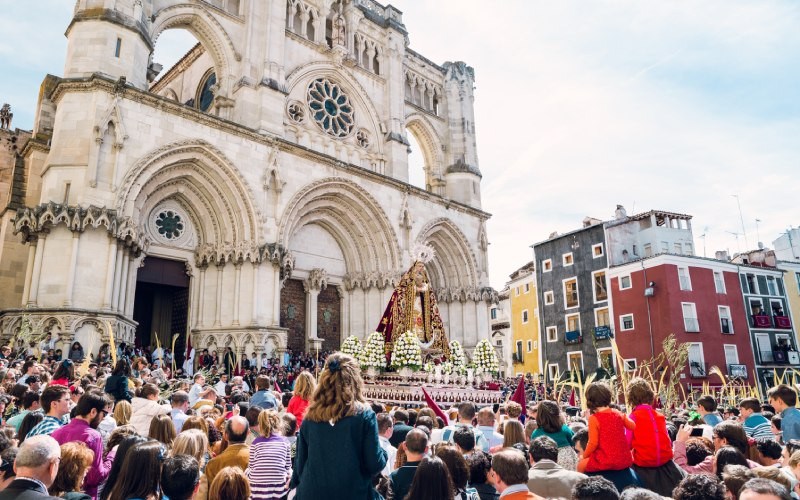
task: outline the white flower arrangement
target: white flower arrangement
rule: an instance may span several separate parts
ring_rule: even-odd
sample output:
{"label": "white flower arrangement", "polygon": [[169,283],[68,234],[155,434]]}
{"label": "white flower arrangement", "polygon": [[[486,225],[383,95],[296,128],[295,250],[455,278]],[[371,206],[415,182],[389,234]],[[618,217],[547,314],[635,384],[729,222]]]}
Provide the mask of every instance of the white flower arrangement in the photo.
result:
{"label": "white flower arrangement", "polygon": [[433,373],[435,370],[435,366],[434,364],[430,362],[426,362],[423,366],[423,371],[424,371],[428,373]]}
{"label": "white flower arrangement", "polygon": [[367,369],[365,368],[373,367],[382,370],[386,368],[385,343],[383,334],[379,332],[373,332],[368,338],[364,347],[363,348],[359,357],[359,361],[362,368]]}
{"label": "white flower arrangement", "polygon": [[359,359],[363,348],[359,339],[355,336],[351,335],[344,341],[341,348],[341,352],[342,352],[353,357],[357,360]]}
{"label": "white flower arrangement", "polygon": [[442,372],[445,375],[449,375],[453,373],[453,365],[450,361],[446,361],[442,363],[441,362]]}
{"label": "white flower arrangement", "polygon": [[466,374],[467,370],[467,360],[462,345],[456,340],[450,341],[450,349],[451,353],[450,360],[456,373],[460,375]]}
{"label": "white flower arrangement", "polygon": [[391,360],[391,367],[397,369],[408,367],[415,371],[419,370],[422,365],[421,345],[417,336],[412,332],[408,331],[400,336],[394,344]]}
{"label": "white flower arrangement", "polygon": [[484,339],[477,344],[473,354],[473,361],[477,369],[484,372],[496,373],[499,369],[499,364],[495,350],[491,345],[488,340]]}

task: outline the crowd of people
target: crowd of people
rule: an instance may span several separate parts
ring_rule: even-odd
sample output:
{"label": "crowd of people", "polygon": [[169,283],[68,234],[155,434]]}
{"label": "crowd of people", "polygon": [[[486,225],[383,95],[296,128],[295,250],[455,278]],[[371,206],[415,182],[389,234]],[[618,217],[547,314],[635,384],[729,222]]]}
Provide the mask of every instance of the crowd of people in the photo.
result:
{"label": "crowd of people", "polygon": [[630,379],[624,394],[617,394],[603,381],[591,382],[584,391],[586,411],[547,399],[546,387],[538,395],[534,387],[526,409],[514,401],[482,407],[469,400],[444,410],[434,404],[421,408],[388,407],[364,399],[360,366],[352,357],[338,352],[315,355],[288,353],[280,359],[252,356],[246,362],[224,352],[220,358],[207,351],[197,352],[197,366],[172,370],[166,351],[145,353],[123,348],[110,357],[83,363],[75,345],[64,359],[0,346],[0,499],[66,498],[75,500],[306,499],[510,500],[552,498],[584,500],[673,498],[681,500],[710,499],[800,499],[800,419],[795,388],[783,385],[770,389],[767,400],[742,399],[737,406],[718,409],[713,395],[699,397],[694,408],[667,414],[653,406],[656,397],[647,379]]}

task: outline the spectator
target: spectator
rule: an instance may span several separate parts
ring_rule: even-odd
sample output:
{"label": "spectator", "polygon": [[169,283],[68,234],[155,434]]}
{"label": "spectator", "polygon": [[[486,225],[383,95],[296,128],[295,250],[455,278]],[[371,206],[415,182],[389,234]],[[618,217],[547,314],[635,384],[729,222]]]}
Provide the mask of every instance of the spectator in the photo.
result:
{"label": "spectator", "polygon": [[222,395],[226,394],[226,388],[228,385],[228,373],[221,373],[218,382],[214,385],[214,389],[217,393]]}
{"label": "spectator", "polygon": [[85,357],[83,348],[81,344],[77,341],[73,343],[68,355],[68,358],[72,361],[76,363],[82,362]]}
{"label": "spectator", "polygon": [[476,413],[476,407],[474,403],[466,401],[459,404],[458,409],[458,422],[453,425],[445,427],[442,437],[442,441],[447,442],[453,442],[453,434],[457,427],[465,427],[473,431],[476,437],[476,448],[488,452],[489,450],[488,441],[482,432],[473,427],[472,423]]}
{"label": "spectator", "polygon": [[0,461],[2,462],[0,465],[0,491],[4,491],[16,477],[16,474],[14,470],[14,465],[19,448],[11,447],[0,453]]}
{"label": "spectator", "polygon": [[194,383],[191,388],[189,392],[189,402],[191,406],[194,406],[201,397],[201,395],[205,389],[205,376],[201,373],[196,373],[193,378]]}
{"label": "spectator", "polygon": [[704,423],[712,427],[712,428],[722,421],[722,419],[717,412],[717,402],[711,395],[702,395],[697,401],[697,411],[703,419]]}
{"label": "spectator", "polygon": [[469,469],[469,487],[475,489],[481,500],[498,500],[499,495],[494,487],[488,481],[488,474],[491,468],[491,456],[485,452],[477,451],[468,455],[466,459]]}
{"label": "spectator", "polygon": [[408,423],[409,416],[407,411],[403,409],[396,409],[393,414],[394,422],[393,431],[390,440],[390,444],[396,448],[405,440],[405,436],[412,428]]}
{"label": "spectator", "polygon": [[746,482],[756,477],[750,468],[746,466],[736,465],[729,465],[724,468],[722,475],[723,482],[728,493],[732,498],[734,500],[738,500],[741,489]]}
{"label": "spectator", "polygon": [[[208,450],[208,441],[207,434],[203,431],[199,429],[186,429],[176,436],[170,451],[170,456],[187,455],[195,458],[198,464],[199,470],[202,472],[209,457]],[[200,476],[198,476],[198,483],[199,485]]]}
{"label": "spectator", "polygon": [[771,427],[770,429],[774,437],[781,442],[790,442],[782,440],[782,434],[781,427],[782,419],[780,415],[774,415],[770,417]]}
{"label": "spectator", "polygon": [[111,498],[111,492],[121,474],[123,464],[131,449],[136,445],[147,442],[147,439],[137,434],[125,438],[119,443],[113,464],[107,479],[98,496],[98,500],[107,500]]}
{"label": "spectator", "polygon": [[705,460],[705,458],[713,454],[713,446],[703,438],[696,437],[688,439],[685,445],[686,451],[686,456],[687,464],[691,466],[697,465]]}
{"label": "spectator", "polygon": [[240,468],[233,466],[223,467],[216,476],[210,488],[208,499],[209,500],[251,499],[251,489],[246,477]]}
{"label": "spectator", "polygon": [[726,495],[725,486],[715,477],[704,474],[690,474],[680,482],[674,491],[672,496],[674,500],[726,500]]}
{"label": "spectator", "polygon": [[132,398],[132,411],[131,424],[135,426],[139,435],[148,436],[149,432],[151,421],[155,416],[170,413],[171,409],[168,405],[160,405],[158,402],[160,391],[156,385],[148,383],[143,385],[141,389],[140,396]]}
{"label": "spectator", "polygon": [[739,500],[790,500],[791,497],[785,488],[779,484],[773,481],[761,478],[754,478],[745,483],[740,492]]}
{"label": "spectator", "polygon": [[795,407],[797,399],[797,393],[793,388],[785,384],[781,384],[769,390],[767,394],[769,399],[769,403],[780,413],[781,420],[780,427],[783,442],[786,443],[793,439],[800,439],[800,410]]}
{"label": "spectator", "polygon": [[42,408],[46,413],[43,420],[28,432],[25,439],[39,435],[49,435],[59,428],[63,425],[62,418],[69,413],[70,394],[68,387],[55,385],[56,386],[48,386],[43,392],[40,398],[40,403]]}
{"label": "spectator", "polygon": [[153,440],[149,440],[136,444],[130,449],[126,455],[117,479],[110,492],[109,499],[135,499],[154,500],[158,499],[160,487],[161,464],[167,455],[166,447],[160,442]]}
{"label": "spectator", "polygon": [[[362,394],[362,382],[359,364],[350,356],[340,353],[334,353],[328,357],[319,378],[319,382],[307,411],[304,424],[297,441],[297,454],[291,487],[297,487],[295,500],[308,500],[320,498],[337,499],[364,498],[375,494],[371,478],[383,469],[387,459],[386,452],[380,448],[375,414],[364,402]],[[338,461],[331,464],[329,458],[334,452]],[[335,449],[330,449],[333,442],[337,443]]]}
{"label": "spectator", "polygon": [[109,394],[118,402],[122,401],[131,402],[133,395],[130,389],[129,380],[131,376],[131,368],[127,359],[123,358],[117,362],[111,375],[106,380],[104,391]]}
{"label": "spectator", "polygon": [[164,414],[156,416],[151,420],[148,437],[162,443],[169,449],[172,445],[175,438],[176,434],[173,422],[169,415]]}
{"label": "spectator", "polygon": [[211,484],[213,484],[215,477],[223,468],[230,467],[238,467],[243,470],[247,469],[249,461],[249,447],[246,443],[247,436],[249,432],[249,425],[245,417],[235,416],[226,421],[224,432],[224,438],[228,443],[228,447],[221,453],[207,463],[204,476],[201,479],[199,498],[205,498],[205,492],[209,491]]}
{"label": "spectator", "polygon": [[559,448],[554,440],[546,436],[541,436],[532,440],[529,450],[529,459],[532,466],[528,473],[528,480],[527,484],[530,491],[545,498],[560,497],[569,498],[575,484],[588,476],[581,473],[565,469],[557,463]]}
{"label": "spectator", "polygon": [[480,500],[479,496],[476,490],[468,488],[469,470],[467,463],[462,454],[454,446],[440,446],[436,452],[436,456],[442,459],[447,467],[452,481],[456,499],[467,500]]}
{"label": "spectator", "polygon": [[615,500],[619,498],[619,493],[613,483],[601,476],[594,476],[585,478],[576,483],[573,489],[571,496],[572,500]]}
{"label": "spectator", "polygon": [[490,449],[490,453],[495,453],[504,448],[509,448],[519,443],[525,444],[524,428],[521,422],[515,419],[510,419],[503,423],[503,443],[501,446]]}
{"label": "spectator", "polygon": [[132,413],[132,405],[127,401],[123,400],[121,401],[117,401],[114,407],[113,413],[112,415],[117,424],[117,426],[121,426],[130,424]]}
{"label": "spectator", "polygon": [[14,416],[9,419],[5,424],[12,426],[18,432],[23,420],[30,412],[38,410],[40,407],[40,398],[39,394],[33,391],[26,391],[21,398],[22,410]]}
{"label": "spectator", "polygon": [[104,460],[103,453],[103,439],[101,435],[96,429],[105,416],[110,412],[112,403],[105,393],[95,390],[85,392],[75,408],[75,417],[66,425],[54,431],[51,436],[62,445],[71,442],[83,442],[94,454],[93,460],[83,484],[83,490],[92,497],[96,497],[98,486],[106,480],[109,474],[114,456],[114,452],[110,453]]}
{"label": "spectator", "polygon": [[176,455],[166,459],[162,467],[160,481],[162,491],[164,498],[171,500],[189,500],[193,499],[198,490],[200,479],[199,465],[197,461],[194,457],[185,455]]}
{"label": "spectator", "polygon": [[739,419],[742,423],[746,434],[749,438],[760,439],[764,439],[773,438],[770,421],[763,416],[761,412],[761,406],[757,398],[745,398],[739,402],[739,408],[740,414]]}
{"label": "spectator", "polygon": [[503,443],[503,435],[495,431],[495,416],[491,407],[482,407],[477,413],[477,430],[481,432],[486,439],[490,449]]}
{"label": "spectator", "polygon": [[273,390],[271,379],[267,376],[261,375],[256,378],[255,383],[256,391],[250,399],[250,406],[258,406],[264,409],[274,409],[279,406],[275,397],[272,393],[272,388]]}
{"label": "spectator", "polygon": [[725,446],[717,450],[714,459],[714,471],[718,479],[722,479],[722,473],[727,465],[735,465],[748,466],[748,462],[745,456],[737,449],[731,446]]}
{"label": "spectator", "polygon": [[45,435],[40,435],[29,438],[19,449],[14,464],[14,468],[17,477],[0,494],[0,500],[30,500],[54,498],[48,495],[47,489],[53,484],[58,472],[61,451],[57,442],[52,437]]}
{"label": "spectator", "polygon": [[411,479],[413,479],[407,495],[403,497],[395,496],[390,498],[409,500],[448,500],[455,497],[449,473],[443,461],[439,457],[423,457]]}
{"label": "spectator", "polygon": [[528,478],[528,464],[524,455],[516,450],[509,449],[500,451],[493,456],[491,466],[490,475],[493,484],[503,500],[525,500],[540,499],[541,497],[529,491],[527,484]]}
{"label": "spectator", "polygon": [[258,426],[261,436],[254,440],[249,451],[249,467],[246,472],[252,493],[252,500],[279,500],[288,494],[288,482],[291,477],[292,463],[290,445],[288,441],[280,434],[281,420],[277,412],[273,410],[263,410],[258,416]]}
{"label": "spectator", "polygon": [[794,477],[791,478],[778,467],[758,467],[752,470],[757,478],[760,478],[769,480],[779,484],[784,487],[787,492],[792,491],[792,483],[797,481]]}
{"label": "spectator", "polygon": [[537,428],[530,437],[531,440],[544,436],[548,437],[554,440],[558,447],[558,458],[557,463],[565,469],[575,471],[577,464],[577,456],[572,446],[573,431],[563,423],[560,410],[557,404],[552,401],[546,400],[540,402],[537,406]]}
{"label": "spectator", "polygon": [[781,466],[781,461],[783,448],[781,446],[778,442],[771,438],[761,439],[756,440],[757,460],[758,463],[763,466]]}
{"label": "spectator", "polygon": [[93,452],[82,442],[70,442],[65,444],[61,445],[61,458],[57,475],[52,485],[49,489],[50,494],[71,500],[91,500],[91,496],[81,492],[81,485],[94,458]]}
{"label": "spectator", "polygon": [[175,433],[180,433],[183,425],[188,416],[186,413],[189,408],[189,399],[188,394],[184,391],[177,391],[172,394],[170,400],[172,409],[170,413],[174,427]]}
{"label": "spectator", "polygon": [[[684,424],[678,432],[676,439],[673,445],[675,462],[689,474],[705,473],[711,475],[716,474],[713,464],[714,457],[710,455],[697,465],[692,466],[688,464],[686,456],[686,443],[690,436],[692,427]],[[724,446],[733,446],[743,455],[747,454],[748,446],[747,437],[741,424],[731,421],[723,421],[714,428],[714,439],[713,443],[715,451]],[[751,466],[757,466],[754,462]]]}
{"label": "spectator", "polygon": [[398,449],[391,445],[390,441],[393,431],[393,426],[392,419],[388,413],[378,413],[376,417],[378,428],[380,446],[387,454],[387,461],[382,473],[384,476],[388,476],[394,469],[394,465]]}
{"label": "spectator", "polygon": [[44,415],[39,412],[31,412],[26,415],[23,420],[17,433],[18,439],[18,445],[21,445],[29,434],[31,430],[39,424],[44,419]]}
{"label": "spectator", "polygon": [[305,371],[300,373],[295,382],[294,389],[294,393],[289,403],[286,411],[296,417],[298,428],[302,428],[302,420],[314,391],[316,387],[316,382],[313,376],[309,372]]}

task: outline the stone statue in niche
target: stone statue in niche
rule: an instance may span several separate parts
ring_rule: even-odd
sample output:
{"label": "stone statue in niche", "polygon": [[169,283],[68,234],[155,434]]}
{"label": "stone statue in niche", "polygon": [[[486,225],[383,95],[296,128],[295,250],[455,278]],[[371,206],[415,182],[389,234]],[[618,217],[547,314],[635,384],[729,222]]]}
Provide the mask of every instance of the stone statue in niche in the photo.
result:
{"label": "stone statue in niche", "polygon": [[346,26],[345,20],[341,12],[341,5],[339,6],[338,12],[334,18],[332,24],[332,38],[333,46],[346,46]]}
{"label": "stone statue in niche", "polygon": [[12,117],[13,119],[13,114],[10,110],[10,106],[8,103],[4,103],[0,109],[0,129],[6,130],[10,129],[11,123]]}

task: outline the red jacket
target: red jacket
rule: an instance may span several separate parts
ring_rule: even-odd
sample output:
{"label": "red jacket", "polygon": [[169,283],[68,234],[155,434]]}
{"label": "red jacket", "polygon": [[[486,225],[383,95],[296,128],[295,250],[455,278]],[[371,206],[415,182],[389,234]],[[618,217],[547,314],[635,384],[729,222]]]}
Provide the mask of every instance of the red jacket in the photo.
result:
{"label": "red jacket", "polygon": [[641,467],[658,467],[665,464],[673,458],[673,453],[665,422],[665,417],[657,412],[649,405],[640,405],[635,408],[629,417],[637,424],[632,434],[633,463]]}
{"label": "red jacket", "polygon": [[[632,465],[631,453],[625,435],[625,422],[628,418],[613,409],[595,412],[589,419],[589,443],[584,454],[584,459],[588,457],[588,462],[584,471],[596,472],[610,470],[624,470]],[[591,451],[593,439],[593,431],[597,433],[597,448]]]}

